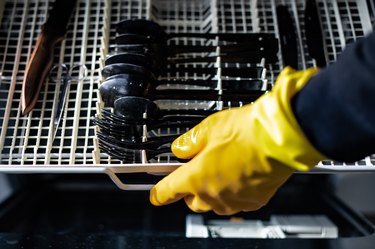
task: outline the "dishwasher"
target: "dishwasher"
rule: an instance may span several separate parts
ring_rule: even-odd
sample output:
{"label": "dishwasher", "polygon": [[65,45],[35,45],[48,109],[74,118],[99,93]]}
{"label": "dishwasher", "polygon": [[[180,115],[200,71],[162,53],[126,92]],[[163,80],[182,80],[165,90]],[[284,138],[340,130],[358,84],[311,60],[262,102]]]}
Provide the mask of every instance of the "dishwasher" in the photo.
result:
{"label": "dishwasher", "polygon": [[[341,174],[375,173],[375,155],[351,164],[332,161],[322,161],[311,171],[306,173],[296,172],[265,207],[253,212],[244,212],[229,216],[219,216],[213,213],[192,213],[182,201],[164,207],[154,207],[149,203],[148,190],[159,180],[182,164],[170,153],[151,153],[143,148],[127,158],[103,145],[107,139],[102,133],[100,123],[113,114],[113,106],[108,106],[100,91],[109,58],[121,53],[123,47],[114,45],[118,42],[119,23],[125,20],[149,20],[167,34],[175,34],[178,39],[167,40],[168,46],[215,47],[204,57],[214,58],[199,64],[193,57],[189,65],[173,65],[161,71],[154,81],[168,81],[175,79],[214,81],[219,92],[226,80],[238,80],[236,75],[224,76],[227,65],[240,68],[239,63],[225,61],[225,56],[219,56],[218,36],[209,41],[200,39],[198,34],[226,34],[230,35],[249,34],[262,35],[259,42],[269,36],[276,47],[273,52],[245,63],[248,68],[257,69],[257,91],[267,92],[284,66],[291,63],[300,70],[334,62],[347,45],[371,32],[374,24],[375,4],[372,0],[330,0],[326,1],[284,0],[78,0],[70,18],[65,39],[54,48],[53,67],[49,74],[63,65],[82,67],[78,73],[85,76],[68,86],[60,123],[54,136],[54,120],[61,84],[48,76],[42,87],[34,109],[25,116],[22,112],[22,86],[26,69],[38,36],[54,1],[42,0],[0,0],[0,186],[0,246],[4,248],[254,248],[375,248],[374,225],[360,213],[350,207],[335,195],[334,177]],[[216,111],[241,106],[247,101],[218,99],[179,100],[167,98],[155,101],[160,110],[183,110],[187,109]],[[188,130],[185,126],[168,126],[152,128],[150,124],[144,124],[137,131],[143,141],[180,134]],[[317,33],[312,34],[306,18],[307,1],[315,4],[319,25],[312,26]],[[210,91],[205,87],[176,84],[178,90],[187,92],[191,90]],[[312,51],[311,45],[321,52],[317,58]],[[182,33],[193,33],[198,37],[178,36]],[[186,60],[185,54],[176,55],[176,60]],[[315,45],[310,39],[321,38]],[[167,91],[171,84],[164,84]]]}

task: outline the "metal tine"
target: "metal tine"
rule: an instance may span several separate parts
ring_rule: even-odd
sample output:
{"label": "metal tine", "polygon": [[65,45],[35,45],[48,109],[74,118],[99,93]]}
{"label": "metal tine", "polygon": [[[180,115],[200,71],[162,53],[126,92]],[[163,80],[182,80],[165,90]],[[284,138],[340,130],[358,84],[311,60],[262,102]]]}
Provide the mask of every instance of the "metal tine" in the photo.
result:
{"label": "metal tine", "polygon": [[[99,148],[105,153],[115,158],[128,163],[141,162],[142,160],[142,156],[143,150],[136,150],[126,149],[122,148],[122,149],[112,147],[111,145],[106,143],[103,140],[102,143],[99,143]],[[159,155],[164,154],[171,153],[171,151],[169,147],[167,148],[162,148],[154,150],[151,149],[145,150],[146,155],[149,160]]]}
{"label": "metal tine", "polygon": [[116,131],[116,129],[108,129],[100,127],[100,131],[97,131],[97,133],[101,132],[100,133],[105,136],[110,136],[118,138],[122,140],[126,140],[133,141],[140,140],[143,134],[143,133],[142,129],[137,129],[136,126],[133,130],[121,131]]}
{"label": "metal tine", "polygon": [[109,144],[113,145],[114,147],[128,149],[156,149],[162,146],[165,146],[169,144],[174,140],[180,135],[167,135],[156,137],[151,137],[146,140],[148,141],[140,141],[141,137],[137,138],[133,140],[118,138],[112,136],[104,133],[100,131],[97,132],[97,137],[98,137],[100,141],[105,141]]}
{"label": "metal tine", "polygon": [[96,125],[101,129],[99,130],[103,130],[109,133],[118,134],[138,134],[143,129],[143,125],[131,124],[118,124],[104,120],[100,119],[94,119],[93,122]]}
{"label": "metal tine", "polygon": [[[113,128],[100,126],[98,125],[99,129],[100,127],[100,132],[108,136],[120,137],[122,139],[134,140],[135,136],[139,138],[143,136],[144,132],[144,128],[142,127],[129,127],[128,129],[124,130],[120,130]],[[147,129],[147,133],[153,134],[158,133],[158,128],[156,129]],[[194,125],[190,125],[188,126],[178,126],[178,130],[179,129],[185,130],[190,128]],[[167,127],[170,128],[172,127]]]}
{"label": "metal tine", "polygon": [[127,121],[119,115],[112,112],[106,109],[102,109],[101,114],[101,115],[107,117],[105,118],[115,122],[125,123]]}
{"label": "metal tine", "polygon": [[[141,124],[130,122],[125,122],[127,121],[122,122],[113,120],[112,121],[110,117],[105,116],[101,118],[100,117],[96,117],[93,121],[95,125],[96,124],[103,127],[103,128],[108,127],[110,127],[116,129],[126,129],[129,127],[133,127],[135,126],[140,127],[144,125],[145,124]],[[174,120],[176,121],[170,120],[162,120],[159,122],[153,122],[153,124],[148,124],[148,128],[154,129],[156,128],[169,127],[174,126],[172,127],[181,126],[186,126],[199,123],[202,119],[198,118],[195,120]]]}
{"label": "metal tine", "polygon": [[[141,134],[143,129],[143,124],[136,124],[120,123],[112,122],[98,118],[94,118],[93,123],[96,125],[103,131],[109,134],[116,135],[132,135]],[[201,120],[192,121],[168,121],[152,124],[147,126],[147,130],[150,132],[156,129],[165,128],[191,128],[198,124]]]}
{"label": "metal tine", "polygon": [[103,109],[101,113],[102,119],[114,122],[116,124],[126,124],[131,125],[129,124],[146,125],[150,126],[154,125],[163,124],[163,122],[181,122],[185,123],[191,122],[196,124],[203,120],[207,116],[205,115],[177,115],[179,114],[173,115],[167,115],[162,117],[157,120],[148,119],[144,119],[143,122],[138,121],[129,119],[125,117],[105,109]]}
{"label": "metal tine", "polygon": [[117,114],[105,109],[103,109],[101,113],[102,119],[105,119],[113,122],[119,124],[147,124],[145,123],[140,123],[136,121],[128,119],[125,117],[121,115]]}

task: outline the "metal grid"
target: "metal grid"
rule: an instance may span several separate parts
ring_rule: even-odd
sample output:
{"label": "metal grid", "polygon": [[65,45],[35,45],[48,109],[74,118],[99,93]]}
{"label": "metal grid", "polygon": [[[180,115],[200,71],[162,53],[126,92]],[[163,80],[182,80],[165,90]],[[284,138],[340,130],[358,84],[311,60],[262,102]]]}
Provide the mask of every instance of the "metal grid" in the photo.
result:
{"label": "metal grid", "polygon": [[[259,32],[270,32],[275,33],[278,37],[276,9],[276,6],[280,4],[287,6],[295,22],[295,26],[298,39],[299,61],[299,69],[305,69],[316,65],[314,60],[309,55],[306,44],[306,38],[304,32],[304,12],[305,0],[269,0],[255,1],[233,0],[218,0],[218,17],[219,31],[226,32],[246,32],[250,31]],[[327,57],[329,63],[334,62],[347,44],[360,38],[372,31],[372,26],[374,22],[374,2],[363,0],[319,0],[318,5],[325,41]],[[341,162],[327,161],[321,162],[316,169],[316,172],[326,171],[338,171],[373,170],[375,163],[375,157],[374,155],[349,165]],[[269,67],[268,74],[269,81],[273,83],[275,78],[283,67],[281,60],[280,62]],[[250,14],[254,14],[254,18],[249,17]],[[337,166],[346,166],[344,167],[335,167]]]}
{"label": "metal grid", "polygon": [[[278,35],[276,12],[276,5],[281,4],[287,5],[295,20],[300,54],[300,70],[316,65],[309,56],[305,44],[303,13],[304,9],[304,0],[191,0],[187,1],[161,0],[80,0],[70,24],[67,38],[55,52],[55,63],[84,64],[89,68],[89,77],[81,84],[72,84],[68,94],[68,100],[61,125],[56,139],[52,144],[52,135],[50,131],[53,125],[53,115],[59,88],[54,83],[47,81],[42,90],[40,98],[34,111],[28,116],[21,116],[20,99],[22,81],[26,65],[41,27],[45,20],[52,1],[32,0],[5,1],[3,17],[0,21],[0,121],[1,128],[0,139],[0,166],[11,165],[57,166],[62,165],[70,166],[69,170],[74,171],[71,166],[88,166],[117,167],[121,163],[96,150],[95,127],[91,121],[99,108],[97,91],[101,78],[101,70],[106,55],[110,53],[109,46],[115,36],[114,24],[123,19],[146,18],[156,21],[169,32],[271,32]],[[320,13],[323,24],[326,47],[329,61],[333,62],[348,43],[363,36],[372,29],[374,5],[372,1],[360,0],[319,0]],[[375,163],[375,157],[373,156],[352,165],[347,165],[336,162],[324,162],[320,164],[320,169],[352,171],[359,170],[372,170]],[[272,83],[283,66],[281,62],[273,65],[267,65],[267,77]],[[177,166],[168,163],[169,158],[158,158],[152,166]],[[158,130],[157,134],[178,132],[182,131]],[[183,44],[188,41],[181,39],[174,42]],[[148,168],[139,168],[136,170],[153,171]],[[200,75],[185,75],[195,78]],[[347,167],[335,167],[343,165]]]}
{"label": "metal grid", "polygon": [[90,120],[95,113],[93,107],[96,101],[96,92],[98,79],[100,52],[102,32],[103,12],[105,5],[104,1],[81,1],[77,4],[74,16],[70,22],[67,35],[60,48],[55,50],[54,64],[63,63],[70,65],[78,63],[87,65],[89,72],[89,77],[79,84],[71,84],[61,126],[53,143],[51,131],[53,123],[53,114],[55,110],[59,87],[48,79],[42,89],[41,95],[35,109],[27,116],[21,116],[20,97],[24,72],[37,36],[51,6],[49,1],[22,1],[6,1],[3,18],[1,22],[0,47],[1,74],[0,93],[0,125],[2,126],[0,138],[1,158],[1,164],[17,165],[64,164],[93,164],[92,156],[94,129]]}

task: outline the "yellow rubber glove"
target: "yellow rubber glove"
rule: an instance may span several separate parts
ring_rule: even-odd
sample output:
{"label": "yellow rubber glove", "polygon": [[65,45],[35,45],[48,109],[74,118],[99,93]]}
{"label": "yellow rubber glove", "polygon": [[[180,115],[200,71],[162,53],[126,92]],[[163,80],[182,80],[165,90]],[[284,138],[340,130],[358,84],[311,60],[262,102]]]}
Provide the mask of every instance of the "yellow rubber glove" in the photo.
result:
{"label": "yellow rubber glove", "polygon": [[314,166],[321,160],[326,158],[313,148],[303,134],[292,112],[290,101],[294,94],[300,90],[310,78],[316,73],[317,69],[297,72],[290,68],[285,68],[278,78],[273,89],[253,103],[240,108],[236,108],[219,112],[208,117],[195,127],[175,140],[172,145],[172,151],[177,157],[186,159],[193,158],[163,179],[150,191],[150,202],[155,205],[163,205],[175,202],[183,198],[191,210],[198,212],[203,212],[212,210],[218,214],[230,215],[240,211],[252,211],[258,209],[266,204],[282,184],[287,180],[294,170],[307,171]]}

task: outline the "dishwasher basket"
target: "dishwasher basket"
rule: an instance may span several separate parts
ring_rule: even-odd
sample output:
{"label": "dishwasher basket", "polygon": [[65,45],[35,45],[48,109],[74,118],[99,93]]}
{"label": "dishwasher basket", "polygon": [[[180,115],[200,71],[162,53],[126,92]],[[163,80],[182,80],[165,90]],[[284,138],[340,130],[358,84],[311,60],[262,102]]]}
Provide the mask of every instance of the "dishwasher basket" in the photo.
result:
{"label": "dishwasher basket", "polygon": [[[288,8],[293,17],[298,40],[298,61],[300,69],[317,65],[307,52],[303,13],[305,4],[303,0],[165,0],[79,0],[70,22],[66,38],[55,52],[54,63],[77,64],[85,64],[90,75],[80,84],[71,84],[69,90],[61,124],[55,140],[51,131],[53,126],[53,116],[57,106],[58,86],[49,80],[45,82],[35,109],[27,116],[22,116],[20,96],[25,69],[41,27],[45,21],[52,2],[47,0],[6,0],[0,2],[0,173],[107,173],[121,189],[147,189],[150,185],[126,185],[115,175],[119,173],[145,172],[158,174],[170,172],[180,165],[167,156],[161,156],[149,161],[145,156],[141,163],[124,163],[111,157],[99,150],[96,129],[92,118],[99,114],[102,106],[98,93],[105,58],[110,52],[110,46],[116,34],[115,23],[125,19],[150,19],[164,27],[167,32],[213,32],[236,33],[261,32],[271,33],[279,38],[276,10],[277,5],[282,4]],[[374,1],[358,0],[319,0],[318,4],[323,30],[326,54],[328,62],[333,62],[348,43],[371,32],[374,19]],[[311,173],[370,171],[375,170],[375,156],[370,156],[362,160],[351,164],[329,161],[321,162]],[[283,67],[280,51],[279,62],[270,64],[258,62],[267,68],[265,76],[272,88],[272,83]],[[154,136],[183,132],[183,130],[161,129],[154,132]],[[207,106],[214,105],[221,109],[223,104],[210,101],[192,103],[198,106]],[[197,77],[193,73],[185,77]],[[179,43],[184,44],[185,40],[181,39]]]}

